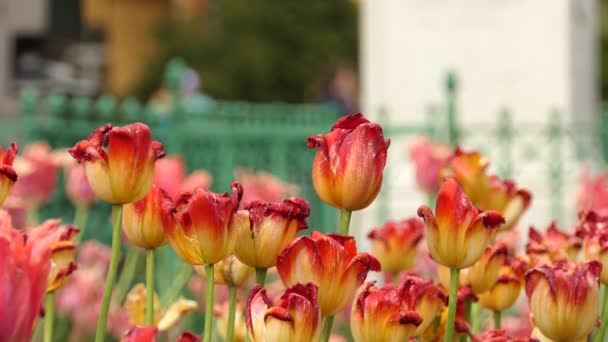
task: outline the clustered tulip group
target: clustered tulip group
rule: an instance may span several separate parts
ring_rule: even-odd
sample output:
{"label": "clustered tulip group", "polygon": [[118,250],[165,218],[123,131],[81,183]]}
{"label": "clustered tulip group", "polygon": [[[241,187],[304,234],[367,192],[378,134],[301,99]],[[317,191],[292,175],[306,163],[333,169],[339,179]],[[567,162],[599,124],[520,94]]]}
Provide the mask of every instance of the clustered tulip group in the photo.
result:
{"label": "clustered tulip group", "polygon": [[[125,313],[121,341],[154,341],[187,314],[197,311],[199,303],[182,298],[167,306],[156,294],[155,251],[166,244],[205,281],[204,342],[213,342],[214,316],[218,332],[226,341],[329,341],[335,322],[346,323],[355,342],[471,340],[477,342],[504,341],[582,341],[594,336],[595,341],[603,341],[608,324],[608,299],[604,299],[603,313],[600,317],[600,284],[608,285],[608,227],[608,217],[592,210],[582,211],[574,233],[561,232],[554,221],[543,233],[531,226],[524,254],[519,252],[512,235],[531,202],[531,193],[510,181],[488,173],[489,161],[478,152],[451,148],[424,138],[411,150],[420,187],[433,198],[434,208],[423,205],[413,214],[370,230],[371,253],[359,251],[354,236],[349,235],[351,212],[369,207],[380,192],[389,144],[381,127],[357,113],[340,118],[327,134],[310,135],[307,146],[317,149],[312,170],[312,181],[319,198],[338,210],[339,223],[324,233],[315,230],[306,235],[311,208],[304,198],[293,196],[294,187],[266,175],[240,170],[237,181],[230,184],[231,194],[210,191],[211,176],[200,170],[186,177],[181,157],[171,156],[164,160],[163,144],[153,140],[149,127],[139,122],[119,128],[106,124],[68,150],[75,162],[49,162],[47,148],[38,147],[28,154],[31,163],[65,166],[68,195],[77,210],[76,227],[62,225],[55,219],[39,225],[29,222],[26,230],[14,229],[8,213],[0,210],[0,341],[25,341],[31,339],[37,317],[44,307],[44,340],[52,342],[55,292],[62,288],[76,292],[86,283],[106,281],[103,295],[98,302],[96,342],[104,341],[112,308],[118,306]],[[75,236],[86,221],[86,211],[97,198],[112,205],[112,250],[100,257],[99,246],[79,243]],[[36,182],[17,183],[20,168],[13,165],[18,149],[14,143],[5,151],[0,148],[0,205],[10,195],[14,184],[20,199],[29,196],[35,209],[48,199],[46,188],[36,188]],[[131,248],[146,250],[145,284],[140,282],[128,292],[115,288],[123,233]],[[515,306],[523,292],[527,299],[516,335],[501,315]],[[226,287],[228,300],[217,304],[216,285]],[[184,331],[176,341],[202,341],[197,335]],[[61,307],[77,310],[72,301],[59,297]],[[387,277],[367,280],[369,273],[383,271]],[[86,297],[88,293],[74,293],[75,298]],[[69,277],[81,265],[81,274]],[[250,286],[247,297],[238,298]],[[486,322],[487,316],[493,317],[493,325]],[[255,272],[255,285],[249,280]]]}

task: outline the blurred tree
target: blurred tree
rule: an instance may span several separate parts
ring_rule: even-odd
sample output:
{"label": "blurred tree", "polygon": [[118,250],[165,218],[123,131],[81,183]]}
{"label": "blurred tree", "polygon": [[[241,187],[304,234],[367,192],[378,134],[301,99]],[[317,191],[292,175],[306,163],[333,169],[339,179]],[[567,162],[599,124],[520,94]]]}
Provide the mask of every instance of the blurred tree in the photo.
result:
{"label": "blurred tree", "polygon": [[255,101],[278,101],[297,102],[314,100],[320,97],[330,76],[339,65],[348,64],[356,66],[358,47],[358,13],[356,3],[351,0],[247,0],[209,1],[202,17],[175,16],[160,26],[157,35],[163,51],[157,60],[153,61],[138,90],[139,96],[149,96],[161,83],[162,71],[168,59],[178,56],[183,58],[187,64],[200,73],[203,90],[212,96],[223,99],[233,99]]}

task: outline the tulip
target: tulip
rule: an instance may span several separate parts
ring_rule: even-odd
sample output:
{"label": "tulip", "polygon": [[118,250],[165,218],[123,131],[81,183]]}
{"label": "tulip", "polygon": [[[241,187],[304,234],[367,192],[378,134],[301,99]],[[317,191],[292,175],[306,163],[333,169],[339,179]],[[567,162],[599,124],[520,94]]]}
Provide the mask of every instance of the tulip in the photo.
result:
{"label": "tulip", "polygon": [[439,188],[441,178],[440,171],[447,162],[451,154],[451,149],[449,145],[436,142],[431,139],[426,137],[422,137],[414,142],[409,149],[409,157],[414,163],[417,185],[421,190],[430,194],[434,194]]}
{"label": "tulip", "polygon": [[355,342],[370,341],[386,342],[391,341],[406,341],[413,336],[423,320],[422,316],[414,310],[408,302],[408,298],[403,294],[403,288],[396,288],[392,285],[387,285],[381,288],[376,287],[373,282],[368,282],[362,286],[355,296],[354,303],[351,314],[351,328],[353,336]]}
{"label": "tulip", "polygon": [[[534,328],[531,332],[530,337],[531,337],[531,341],[540,342],[555,342],[542,334],[538,328]],[[587,338],[584,338],[573,342],[587,342]]]}
{"label": "tulip", "polygon": [[310,213],[310,207],[307,201],[299,197],[292,197],[280,203],[272,203],[260,201],[254,201],[246,204],[244,210],[238,211],[233,222],[233,230],[237,233],[235,255],[244,263],[260,271],[258,282],[263,287],[266,269],[276,266],[278,254],[297,236],[298,232],[308,227],[306,219]]}
{"label": "tulip", "polygon": [[[80,141],[68,152],[83,165],[89,184],[97,196],[105,201],[115,205],[125,204],[137,201],[143,198],[149,190],[153,181],[154,164],[156,160],[162,158],[165,154],[161,143],[152,140],[149,127],[139,122],[122,127],[113,127],[109,124],[102,126],[94,131],[87,140]],[[107,143],[107,150],[102,147]]]}
{"label": "tulip", "polygon": [[604,229],[602,228],[608,227],[608,216],[604,216],[597,213],[593,211],[585,211],[579,213],[579,221],[575,229],[574,237],[582,240],[591,235],[597,230]]}
{"label": "tulip", "polygon": [[140,327],[134,326],[121,338],[120,342],[156,342],[157,340],[158,330],[156,326],[150,325],[152,326],[148,326]]}
{"label": "tulip", "polygon": [[423,237],[423,232],[424,228],[422,222],[417,218],[410,218],[399,222],[391,221],[379,228],[374,229],[368,234],[368,238],[372,240],[372,253],[380,262],[383,271],[388,272],[394,275],[412,268],[416,260],[417,254],[417,245]]}
{"label": "tulip", "polygon": [[494,285],[498,278],[500,268],[504,263],[507,257],[507,250],[505,245],[501,244],[496,244],[496,245],[486,247],[484,253],[478,261],[470,267],[462,270],[461,275],[461,285],[469,284],[473,292],[478,295],[490,289]]}
{"label": "tulip", "polygon": [[590,170],[586,166],[582,171],[580,182],[581,186],[578,193],[576,204],[579,211],[593,211],[604,216],[608,214],[608,173],[604,171],[599,173],[594,177],[590,174]]}
{"label": "tulip", "polygon": [[591,261],[579,266],[567,262],[558,263],[554,266],[544,265],[535,268],[526,273],[525,277],[527,297],[534,322],[543,335],[556,342],[575,341],[585,338],[591,333],[597,320],[597,315],[599,307],[599,284],[598,280],[601,272],[602,265],[596,261]]}
{"label": "tulip", "polygon": [[501,329],[501,312],[513,306],[519,297],[522,286],[522,277],[521,270],[518,269],[514,261],[512,264],[501,267],[498,279],[492,287],[487,291],[478,295],[478,301],[480,306],[493,311],[494,315],[494,319],[495,329]]}
{"label": "tulip", "polygon": [[377,259],[367,253],[357,253],[355,239],[351,236],[347,236],[331,233],[326,235],[313,230],[311,237],[305,236],[300,237],[288,245],[279,256],[276,267],[284,286],[292,286],[298,283],[313,282],[319,286],[319,302],[323,316],[331,316],[343,310],[350,301],[355,291],[364,281],[369,271],[380,271],[380,265]]}
{"label": "tulip", "polygon": [[435,216],[429,207],[423,206],[418,209],[418,215],[424,219],[426,226],[426,238],[429,251],[434,260],[440,264],[450,268],[449,304],[446,337],[446,341],[452,340],[456,310],[456,293],[458,289],[459,270],[472,265],[480,259],[487,245],[493,238],[498,227],[504,222],[504,218],[496,211],[489,211],[483,212],[477,209],[469,200],[454,179],[448,178],[442,186],[438,194],[436,205]]}
{"label": "tulip", "polygon": [[482,212],[473,206],[454,179],[447,179],[442,186],[438,194],[435,215],[428,206],[423,206],[418,209],[418,215],[424,219],[426,226],[426,238],[430,253],[435,261],[447,267],[460,269],[470,266],[479,260],[489,242],[493,237],[498,227],[504,222],[504,218],[496,211],[488,211]]}
{"label": "tulip", "polygon": [[170,210],[172,206],[172,201],[166,192],[159,188],[153,185],[147,195],[142,199],[136,202],[123,205],[123,212],[122,223],[123,231],[127,239],[135,246],[146,249],[154,249],[166,244],[166,240],[163,227],[163,210]]}
{"label": "tulip", "polygon": [[260,342],[283,341],[299,342],[318,341],[320,329],[321,315],[317,298],[317,286],[311,283],[305,285],[297,284],[288,288],[274,305],[264,289],[257,284],[249,293],[245,312],[247,328],[249,337],[252,342]]}
{"label": "tulip", "polygon": [[247,203],[258,200],[273,203],[278,202],[296,193],[298,188],[295,184],[287,183],[283,181],[271,174],[266,172],[255,172],[247,169],[237,168],[235,171],[235,178],[243,187],[244,191],[242,203]]}
{"label": "tulip", "polygon": [[532,198],[531,193],[525,189],[518,189],[513,181],[507,180],[501,180],[496,176],[489,176],[487,193],[474,203],[480,210],[495,210],[501,213],[505,219],[505,224],[500,228],[506,230],[510,229],[516,225],[523,214],[529,206]]}
{"label": "tulip", "polygon": [[[139,122],[122,127],[113,127],[109,123],[97,129],[90,135],[88,140],[81,140],[68,152],[82,164],[88,181],[96,195],[113,206],[112,215],[113,230],[112,239],[112,255],[105,288],[95,341],[100,342],[104,340],[112,290],[115,281],[120,253],[121,241],[120,227],[122,210],[122,205],[140,200],[146,195],[152,186],[154,166],[155,161],[165,155],[161,142],[152,141],[149,127]],[[103,148],[107,143],[107,150]]]}
{"label": "tulip", "polygon": [[477,151],[465,152],[458,147],[440,173],[443,178],[453,178],[462,188],[469,200],[474,203],[478,203],[487,194],[489,185],[489,177],[486,172],[490,162]]}
{"label": "tulip", "polygon": [[322,200],[332,206],[347,211],[359,210],[368,207],[376,197],[380,189],[382,181],[382,175],[385,165],[389,140],[384,139],[381,126],[368,120],[360,114],[351,114],[343,117],[336,122],[329,134],[320,134],[308,137],[308,144],[309,148],[319,147],[314,161],[312,173],[314,189]]}
{"label": "tulip", "polygon": [[[217,320],[218,331],[224,341],[231,341],[228,337],[228,332],[230,329],[230,306],[229,302],[224,302],[223,304],[214,306],[214,314]],[[233,332],[232,341],[236,342],[245,342],[247,339],[247,327],[245,322],[245,318],[243,314],[243,308],[241,304],[237,302],[235,313],[235,317],[233,323]]]}
{"label": "tulip", "polygon": [[[236,241],[236,235],[232,224],[233,218],[239,206],[242,196],[242,188],[239,183],[234,182],[231,186],[233,193],[230,197],[228,194],[216,194],[207,189],[198,188],[191,192],[182,193],[176,201],[176,208],[167,212],[163,217],[163,225],[167,239],[178,256],[188,263],[194,265],[205,265],[205,274],[214,274],[214,265],[232,254]],[[211,313],[213,309],[214,277],[207,277],[207,287],[206,312]],[[211,341],[212,315],[205,315],[205,341]]]}
{"label": "tulip", "polygon": [[51,148],[46,142],[38,142],[27,146],[25,149],[22,157],[15,160],[14,167],[19,175],[19,179],[14,186],[13,193],[24,201],[24,203],[30,214],[30,219],[28,223],[30,226],[38,224],[36,215],[39,208],[50,200],[56,188],[57,174],[57,166],[52,156]]}
{"label": "tulip", "polygon": [[42,225],[33,229],[27,234],[13,228],[6,212],[0,210],[0,271],[0,322],[0,341],[14,342],[30,340],[35,321],[39,314],[43,299],[47,288],[52,265],[51,258],[51,247],[65,230],[58,228],[58,221],[49,221]]}
{"label": "tulip", "polygon": [[0,145],[0,207],[8,195],[13,185],[17,180],[17,174],[12,166],[15,157],[18,151],[18,147],[16,143],[12,143],[9,148],[5,152]]}
{"label": "tulip", "polygon": [[[225,259],[216,264],[214,268],[214,283],[224,285],[238,287],[247,281],[253,272],[253,268],[243,263],[234,255],[230,255]],[[203,266],[194,265],[196,272],[203,276],[206,276]]]}
{"label": "tulip", "polygon": [[[604,284],[608,284],[608,232],[608,228],[607,228],[597,230],[585,239],[583,247],[584,255],[585,260],[589,261],[596,260],[603,264],[602,271],[600,277],[600,282]],[[604,267],[605,264],[607,267]]]}
{"label": "tulip", "polygon": [[96,198],[95,194],[87,181],[85,170],[79,164],[72,164],[65,169],[65,186],[66,194],[71,203],[76,207],[90,207],[95,202]]}
{"label": "tulip", "polygon": [[200,337],[189,332],[185,332],[181,334],[176,341],[177,342],[199,342],[201,341]]}
{"label": "tulip", "polygon": [[180,155],[171,155],[159,160],[155,163],[154,180],[154,185],[168,193],[171,198],[176,198],[177,195],[182,192],[190,191],[198,187],[208,188],[212,182],[212,178],[210,174],[203,170],[194,171],[190,175],[186,176],[184,161]]}
{"label": "tulip", "polygon": [[550,263],[562,259],[576,260],[582,245],[581,240],[574,235],[567,234],[558,230],[554,221],[549,225],[544,236],[537,231],[533,226],[529,231],[529,241],[526,246],[526,253],[533,259],[535,259],[536,263],[541,262]]}
{"label": "tulip", "polygon": [[[76,249],[74,244],[73,237],[80,231],[72,227],[67,227],[60,229],[61,233],[51,247],[51,269],[49,275],[48,283],[46,293],[52,292],[63,285],[67,278],[77,267],[74,261],[76,253]],[[49,222],[53,222],[60,223],[57,221],[46,221]]]}
{"label": "tulip", "polygon": [[477,334],[473,337],[472,341],[477,342],[532,342],[537,340],[529,337],[514,337],[510,336],[503,330],[491,330],[481,333]]}

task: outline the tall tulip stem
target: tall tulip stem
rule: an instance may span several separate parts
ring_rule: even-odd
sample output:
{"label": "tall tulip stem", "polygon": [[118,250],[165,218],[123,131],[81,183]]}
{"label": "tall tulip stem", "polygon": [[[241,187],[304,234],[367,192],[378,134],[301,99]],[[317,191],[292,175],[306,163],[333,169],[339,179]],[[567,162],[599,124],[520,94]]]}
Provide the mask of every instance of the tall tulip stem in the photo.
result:
{"label": "tall tulip stem", "polygon": [[458,292],[459,278],[460,269],[456,268],[450,268],[450,282],[449,295],[448,312],[448,316],[446,326],[446,331],[444,339],[444,342],[450,342],[453,340],[453,336],[455,324],[456,309],[456,305],[458,300],[457,296]]}
{"label": "tall tulip stem", "polygon": [[45,295],[45,305],[44,310],[45,308],[44,327],[44,337],[43,342],[52,342],[53,340],[54,314],[55,316],[55,292],[51,291]]}
{"label": "tall tulip stem", "polygon": [[256,283],[260,285],[262,287],[264,287],[267,274],[267,268],[256,268],[256,275],[255,273],[256,279]]}
{"label": "tall tulip stem", "polygon": [[471,332],[476,334],[479,330],[480,317],[480,308],[478,304],[479,303],[472,303],[471,308],[471,322],[470,320],[471,328]]}
{"label": "tall tulip stem", "polygon": [[214,295],[214,264],[206,264],[204,265],[207,283],[206,286],[206,306],[204,328],[204,342],[211,342],[212,336],[212,323],[213,317]]}
{"label": "tall tulip stem", "polygon": [[86,224],[88,217],[88,213],[89,211],[88,207],[84,206],[80,205],[82,206],[76,206],[75,209],[75,213],[73,221],[74,226],[76,226],[80,231],[76,238],[78,240],[76,241],[81,241],[83,238],[86,226]]}
{"label": "tall tulip stem", "polygon": [[[468,324],[471,325],[471,321],[472,313],[471,311],[472,307],[472,303],[473,303],[471,299],[466,299],[464,305],[465,303],[464,311],[465,309],[465,319]],[[469,336],[463,335],[460,339],[461,342],[466,342]]]}
{"label": "tall tulip stem", "polygon": [[96,331],[95,342],[103,342],[105,339],[107,319],[109,311],[113,286],[115,282],[120,255],[121,243],[121,223],[122,205],[112,205],[112,221],[113,225],[112,244],[111,258],[107,276],[103,298]]}
{"label": "tall tulip stem", "polygon": [[[597,342],[602,342],[604,339],[606,333],[606,329],[608,326],[608,290],[606,290],[605,293],[603,300],[603,306],[601,320],[601,324],[600,328],[595,337],[594,341]],[[605,284],[604,287],[606,287]]]}
{"label": "tall tulip stem", "polygon": [[322,329],[320,340],[320,342],[326,342],[328,341],[331,334],[332,326],[333,326],[334,316],[328,316],[326,317],[325,317]]}
{"label": "tall tulip stem", "polygon": [[146,325],[152,325],[154,322],[154,296],[155,292],[154,288],[155,256],[154,254],[155,250],[153,249],[147,249],[146,252],[146,312],[145,321]]}
{"label": "tall tulip stem", "polygon": [[501,311],[493,311],[494,328],[497,330],[500,330],[501,328]]}
{"label": "tall tulip stem", "polygon": [[234,336],[235,317],[236,313],[236,309],[237,289],[235,285],[228,285],[229,295],[229,309],[228,316],[227,331],[227,335],[226,342],[233,342]]}
{"label": "tall tulip stem", "polygon": [[341,209],[340,212],[340,234],[344,235],[348,235],[349,234],[349,230],[350,222],[352,211],[345,209]]}

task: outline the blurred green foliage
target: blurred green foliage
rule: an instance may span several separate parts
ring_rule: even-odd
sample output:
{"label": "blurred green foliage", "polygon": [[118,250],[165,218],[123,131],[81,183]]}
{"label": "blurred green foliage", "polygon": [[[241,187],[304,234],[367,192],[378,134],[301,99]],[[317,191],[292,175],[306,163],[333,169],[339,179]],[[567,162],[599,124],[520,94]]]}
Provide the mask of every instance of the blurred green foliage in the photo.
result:
{"label": "blurred green foliage", "polygon": [[164,66],[169,58],[182,57],[186,63],[200,73],[204,92],[216,98],[235,100],[305,102],[317,99],[324,90],[326,83],[336,66],[345,64],[356,66],[358,47],[358,5],[350,0],[247,0],[224,0],[209,2],[208,9],[202,18],[178,19],[174,18],[162,24],[156,33],[163,51],[157,60],[152,61],[136,93],[141,97],[147,97],[161,84]]}

